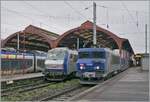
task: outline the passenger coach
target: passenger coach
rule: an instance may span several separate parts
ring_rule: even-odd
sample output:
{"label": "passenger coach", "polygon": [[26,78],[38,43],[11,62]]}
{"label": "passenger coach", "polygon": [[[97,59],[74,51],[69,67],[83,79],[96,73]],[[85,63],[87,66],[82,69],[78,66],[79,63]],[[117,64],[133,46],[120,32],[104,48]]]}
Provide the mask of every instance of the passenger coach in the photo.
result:
{"label": "passenger coach", "polygon": [[0,53],[1,53],[1,75],[19,74],[26,73],[30,73],[41,72],[43,71],[45,66],[44,63],[45,59],[47,54],[46,53],[42,53],[41,51],[41,53],[36,51],[34,52],[24,52],[10,51],[3,49],[2,49]]}

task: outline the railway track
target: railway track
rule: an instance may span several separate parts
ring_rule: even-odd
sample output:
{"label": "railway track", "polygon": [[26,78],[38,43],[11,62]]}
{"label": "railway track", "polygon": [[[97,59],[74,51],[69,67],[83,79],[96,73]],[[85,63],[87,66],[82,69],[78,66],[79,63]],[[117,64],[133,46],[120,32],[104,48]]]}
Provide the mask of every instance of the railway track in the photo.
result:
{"label": "railway track", "polygon": [[61,92],[56,92],[56,93],[52,95],[47,95],[49,96],[45,97],[39,101],[64,101],[77,94],[89,88],[91,88],[91,86],[86,86],[78,85],[76,86],[67,88],[64,90],[59,91]]}
{"label": "railway track", "polygon": [[[65,90],[61,92],[57,93],[52,96],[50,96],[40,101],[68,101],[68,99],[86,90],[90,88],[96,86],[94,85],[91,84],[91,85],[86,86],[88,85],[80,85],[76,87],[68,89],[69,90]],[[109,79],[104,79],[106,80],[102,80],[98,82],[100,83],[103,83]],[[117,73],[116,75],[110,76],[109,78],[110,81],[113,77],[114,76],[118,75]]]}
{"label": "railway track", "polygon": [[17,85],[16,87],[12,87],[4,89],[1,89],[1,93],[6,93],[7,92],[16,90],[22,88],[32,86],[43,83],[42,79],[41,81],[39,81],[35,83],[27,84]]}
{"label": "railway track", "polygon": [[5,84],[7,83],[5,82],[0,83],[2,84],[1,94],[2,98],[3,96],[7,96],[13,94],[13,93],[19,91],[17,90],[22,90],[29,87],[33,87],[37,85],[45,83],[42,78],[43,77],[38,77],[38,78],[24,79],[19,80],[15,80],[14,83],[9,84]]}
{"label": "railway track", "polygon": [[27,85],[19,86],[13,89],[5,91],[3,90],[1,94],[2,98],[2,100],[7,101],[50,101],[48,100],[57,101],[64,101],[73,96],[91,87],[92,86],[83,86],[79,84],[79,80],[77,79],[74,79],[63,82],[56,82],[48,83],[44,82],[36,81],[34,83]]}
{"label": "railway track", "polygon": [[[61,90],[62,91],[56,92],[55,94],[51,94],[51,95],[49,94],[49,95],[47,95],[48,96],[41,99],[40,101],[47,101],[52,99],[61,95],[65,93],[75,90],[79,88],[82,87],[79,85],[79,86],[72,87],[67,89],[69,89]],[[50,95],[50,96],[49,95]]]}
{"label": "railway track", "polygon": [[19,87],[18,88],[21,86],[23,86],[35,83],[36,82],[43,81],[43,77],[36,77],[36,78],[22,79],[12,81],[12,83],[8,84],[7,85],[7,81],[3,82],[1,82],[1,89],[3,90],[7,90],[15,88]]}
{"label": "railway track", "polygon": [[2,98],[3,96],[7,96],[11,95],[15,93],[21,93],[34,90],[37,89],[45,87],[51,84],[55,84],[53,83],[47,83],[43,81],[40,81],[40,82],[32,84],[20,86],[21,87],[16,87],[12,89],[8,90],[3,90],[1,93]]}
{"label": "railway track", "polygon": [[61,93],[59,94],[56,92],[61,92],[65,90],[67,90],[64,92],[68,92],[68,89],[69,91],[72,86],[72,89],[70,90],[75,90],[74,88],[76,87],[77,90],[79,83],[77,80],[71,80],[69,81],[63,82],[59,82],[43,83],[42,85],[42,83],[38,85],[36,85],[35,86],[36,82],[33,87],[33,85],[26,87],[20,88],[16,90],[12,91],[5,92],[0,95],[3,97],[1,97],[3,101],[33,101],[46,100],[46,98],[49,98],[47,97],[53,95],[54,98],[57,93],[58,97]]}

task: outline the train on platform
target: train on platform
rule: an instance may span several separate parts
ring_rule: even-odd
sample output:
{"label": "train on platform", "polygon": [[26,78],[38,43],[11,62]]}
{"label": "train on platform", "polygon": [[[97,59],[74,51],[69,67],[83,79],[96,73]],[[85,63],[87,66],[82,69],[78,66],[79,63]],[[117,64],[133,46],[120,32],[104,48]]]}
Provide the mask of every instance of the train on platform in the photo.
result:
{"label": "train on platform", "polygon": [[7,49],[3,48],[1,51],[1,75],[7,75],[29,73],[37,72],[41,72],[43,71],[45,66],[44,62],[46,58],[47,54],[47,53],[40,51],[17,51],[13,49]]}
{"label": "train on platform", "polygon": [[119,56],[119,54],[115,53],[109,49],[105,48],[80,48],[78,52],[78,59],[76,63],[77,69],[77,75],[80,79],[80,83],[83,84],[97,84],[99,81],[104,80],[105,80],[118,73],[125,70],[129,67],[129,55],[125,57],[124,58]]}
{"label": "train on platform", "polygon": [[78,52],[74,50],[71,50],[65,47],[58,47],[60,48],[55,48],[48,51],[47,57],[45,61],[45,71],[43,72],[45,80],[52,81],[61,81],[72,78],[76,75],[76,66],[77,56]]}

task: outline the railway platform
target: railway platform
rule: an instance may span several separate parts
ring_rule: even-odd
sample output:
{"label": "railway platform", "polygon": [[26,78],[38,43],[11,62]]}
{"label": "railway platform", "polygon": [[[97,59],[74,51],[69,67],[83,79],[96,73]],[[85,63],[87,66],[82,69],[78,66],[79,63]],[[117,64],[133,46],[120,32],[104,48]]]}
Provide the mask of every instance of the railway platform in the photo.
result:
{"label": "railway platform", "polygon": [[97,85],[75,96],[69,99],[69,101],[91,101],[89,102],[98,101],[133,101],[148,101],[149,99],[149,80],[148,76],[149,72],[147,71],[142,71],[140,67],[132,67],[125,71],[104,82]]}
{"label": "railway platform", "polygon": [[32,78],[41,77],[44,75],[40,72],[41,73],[36,73],[22,74],[15,75],[5,76],[1,76],[1,82],[11,81],[24,79],[28,79]]}

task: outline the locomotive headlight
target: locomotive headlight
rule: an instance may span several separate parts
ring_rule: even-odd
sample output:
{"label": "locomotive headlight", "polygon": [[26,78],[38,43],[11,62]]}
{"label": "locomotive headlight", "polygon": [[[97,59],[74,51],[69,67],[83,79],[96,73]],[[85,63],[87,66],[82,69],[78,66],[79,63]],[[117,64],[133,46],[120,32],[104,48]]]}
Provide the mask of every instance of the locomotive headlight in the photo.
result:
{"label": "locomotive headlight", "polygon": [[97,71],[99,69],[101,68],[98,66],[96,66]]}
{"label": "locomotive headlight", "polygon": [[83,68],[83,66],[80,66],[81,71]]}
{"label": "locomotive headlight", "polygon": [[84,68],[84,64],[80,64],[80,69],[82,70]]}

